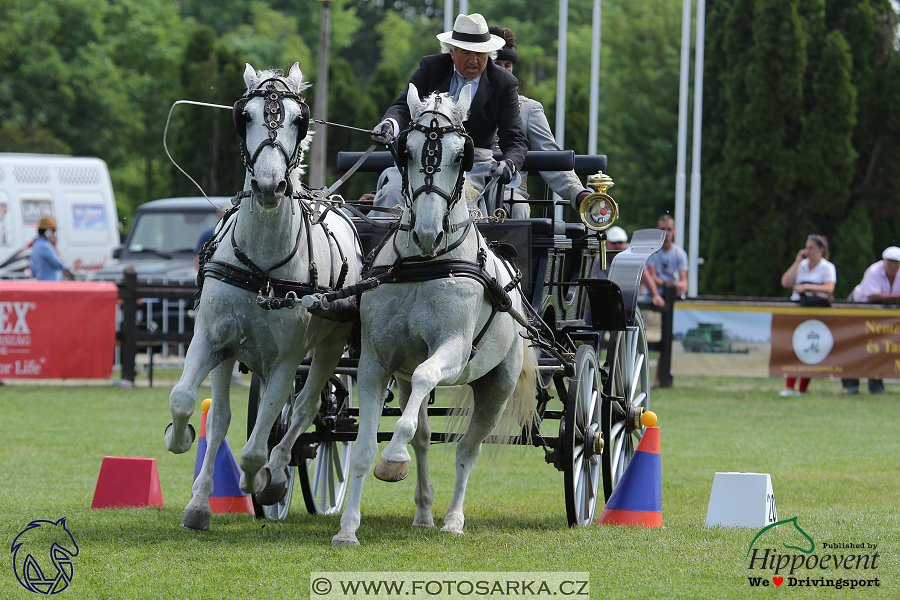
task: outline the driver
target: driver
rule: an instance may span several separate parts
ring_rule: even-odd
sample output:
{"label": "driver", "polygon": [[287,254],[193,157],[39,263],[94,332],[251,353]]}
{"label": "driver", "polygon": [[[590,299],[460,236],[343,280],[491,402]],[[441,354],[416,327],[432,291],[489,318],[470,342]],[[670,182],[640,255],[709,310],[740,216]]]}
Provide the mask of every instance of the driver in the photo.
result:
{"label": "driver", "polygon": [[[472,86],[472,100],[468,117],[464,125],[475,145],[475,166],[466,177],[478,191],[483,190],[488,174],[495,174],[501,183],[517,183],[516,175],[523,163],[527,152],[527,144],[523,127],[519,114],[518,81],[513,75],[495,64],[492,59],[505,43],[504,39],[489,33],[487,24],[481,13],[457,16],[453,31],[436,35],[441,44],[442,54],[425,56],[408,82],[415,85],[423,98],[434,92],[445,92],[457,99],[463,86]],[[389,143],[408,127],[411,117],[406,101],[408,85],[388,109],[382,120],[373,130],[372,139],[378,143]],[[493,160],[491,148],[496,134],[502,154],[500,161]]]}

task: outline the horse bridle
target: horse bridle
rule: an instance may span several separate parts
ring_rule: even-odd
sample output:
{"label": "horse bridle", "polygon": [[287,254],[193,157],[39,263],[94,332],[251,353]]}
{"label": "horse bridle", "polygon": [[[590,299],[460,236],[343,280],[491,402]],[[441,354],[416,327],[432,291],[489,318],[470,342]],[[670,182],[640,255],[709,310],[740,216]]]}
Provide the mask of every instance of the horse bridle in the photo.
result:
{"label": "horse bridle", "polygon": [[[437,118],[433,116],[428,126],[423,125],[417,121],[411,122],[408,129],[400,134],[398,153],[406,155],[406,140],[410,131],[415,130],[425,134],[426,139],[421,152],[421,167],[419,172],[424,174],[424,184],[410,193],[409,189],[408,164],[400,165],[403,192],[410,214],[409,229],[413,228],[415,224],[414,202],[422,194],[435,193],[447,200],[447,208],[444,219],[443,227],[444,233],[451,233],[468,224],[472,220],[451,226],[449,222],[449,214],[461,197],[465,171],[471,169],[471,165],[461,165],[454,189],[450,193],[438,186],[434,185],[434,177],[439,172],[443,153],[442,141],[445,134],[454,132],[464,137],[463,161],[471,161],[471,156],[474,151],[471,138],[462,125],[439,126]],[[419,115],[432,114],[437,115],[449,120],[449,117],[436,110],[426,110]],[[436,97],[436,106],[440,102],[440,97]]]}
{"label": "horse bridle", "polygon": [[[308,131],[310,116],[309,107],[298,93],[291,91],[283,80],[274,77],[265,80],[234,104],[232,114],[235,128],[240,138],[240,145],[243,164],[251,174],[256,160],[262,150],[269,145],[276,148],[284,155],[287,165],[285,178],[300,164],[300,146]],[[264,111],[264,122],[269,131],[268,138],[261,142],[252,154],[249,153],[246,140],[246,118],[245,107],[248,101],[256,97],[265,98]],[[291,99],[299,104],[301,111],[300,119],[297,125],[297,137],[294,147],[290,154],[278,138],[278,130],[283,128],[286,112],[284,104],[285,99]],[[279,84],[286,89],[277,89]]]}

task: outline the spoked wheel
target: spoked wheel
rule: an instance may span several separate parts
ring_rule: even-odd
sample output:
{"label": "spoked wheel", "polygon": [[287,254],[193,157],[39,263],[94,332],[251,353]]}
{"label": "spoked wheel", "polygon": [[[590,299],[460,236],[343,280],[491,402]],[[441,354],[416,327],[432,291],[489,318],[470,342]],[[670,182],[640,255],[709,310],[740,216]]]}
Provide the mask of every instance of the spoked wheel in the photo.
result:
{"label": "spoked wheel", "polygon": [[584,344],[578,348],[575,358],[575,377],[570,378],[566,403],[564,432],[563,432],[565,496],[567,515],[569,525],[587,526],[593,522],[601,476],[600,455],[603,450],[603,439],[601,435],[601,374],[595,351],[590,345]]}
{"label": "spoked wheel", "polygon": [[[349,483],[352,442],[329,439],[314,444],[303,452],[307,457],[299,468],[299,481],[307,511],[311,514],[335,514],[341,510]],[[314,431],[324,434],[354,430],[355,424],[346,411],[353,406],[353,379],[348,375],[331,377],[322,392],[320,410],[314,421]]]}
{"label": "spoked wheel", "polygon": [[650,389],[648,348],[643,320],[639,309],[635,309],[635,323],[625,331],[611,333],[607,355],[608,376],[604,384],[605,395],[602,405],[602,430],[605,447],[602,457],[604,495],[608,500],[625,470],[643,434],[643,427],[640,423],[641,414],[649,409]]}
{"label": "spoked wheel", "polygon": [[[254,509],[257,518],[271,520],[281,520],[286,518],[290,507],[295,478],[295,470],[289,465],[286,484],[287,491],[283,499],[274,505],[262,505],[257,502],[255,495],[251,496]],[[292,409],[292,403],[289,398],[282,410],[280,417],[276,419],[267,441],[268,453],[277,445],[284,436],[290,424]],[[260,392],[260,381],[256,374],[253,374],[250,387],[250,395],[248,409],[248,438],[256,424]]]}

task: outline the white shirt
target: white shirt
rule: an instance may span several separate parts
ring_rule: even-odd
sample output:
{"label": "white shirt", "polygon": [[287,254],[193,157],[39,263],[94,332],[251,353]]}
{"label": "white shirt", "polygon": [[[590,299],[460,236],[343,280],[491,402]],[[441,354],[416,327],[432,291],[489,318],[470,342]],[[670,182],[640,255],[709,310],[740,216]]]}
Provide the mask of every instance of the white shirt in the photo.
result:
{"label": "white shirt", "polygon": [[[834,265],[823,258],[810,271],[808,259],[804,259],[800,262],[795,279],[794,285],[810,283],[811,284],[822,284],[830,282],[836,282],[836,269]],[[789,299],[795,301],[799,300],[800,296],[799,292],[794,291]]]}

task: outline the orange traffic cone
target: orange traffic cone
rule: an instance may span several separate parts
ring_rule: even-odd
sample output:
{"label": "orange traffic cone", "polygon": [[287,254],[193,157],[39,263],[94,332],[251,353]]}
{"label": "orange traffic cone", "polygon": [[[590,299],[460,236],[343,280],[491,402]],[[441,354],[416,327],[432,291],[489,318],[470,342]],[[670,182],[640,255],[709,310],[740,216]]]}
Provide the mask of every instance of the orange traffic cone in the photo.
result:
{"label": "orange traffic cone", "polygon": [[[213,492],[209,498],[210,508],[213,513],[239,513],[254,514],[251,497],[239,488],[240,470],[233,453],[226,439],[223,440],[217,451],[214,468],[213,481]],[[202,413],[200,430],[195,467],[194,481],[199,474],[207,448],[206,431],[207,415],[212,399],[205,399],[201,405]]]}
{"label": "orange traffic cone", "polygon": [[641,525],[647,527],[662,527],[661,474],[660,445],[660,427],[649,427],[645,432],[636,450],[596,524],[619,525]]}

